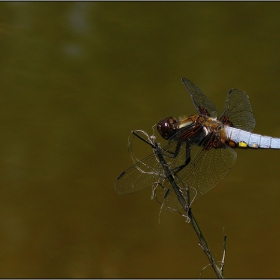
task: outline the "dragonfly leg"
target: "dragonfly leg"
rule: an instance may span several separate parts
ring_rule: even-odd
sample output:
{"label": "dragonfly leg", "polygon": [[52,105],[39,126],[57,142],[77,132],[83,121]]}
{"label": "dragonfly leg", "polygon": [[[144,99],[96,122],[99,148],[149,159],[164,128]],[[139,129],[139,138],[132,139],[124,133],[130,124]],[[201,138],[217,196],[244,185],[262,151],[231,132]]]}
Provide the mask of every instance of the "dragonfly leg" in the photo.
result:
{"label": "dragonfly leg", "polygon": [[[176,167],[175,169],[176,169],[174,173],[175,175],[190,163],[191,158],[190,157],[190,147],[186,141],[186,152],[185,163],[181,165]],[[179,152],[178,150],[177,154],[177,156]]]}

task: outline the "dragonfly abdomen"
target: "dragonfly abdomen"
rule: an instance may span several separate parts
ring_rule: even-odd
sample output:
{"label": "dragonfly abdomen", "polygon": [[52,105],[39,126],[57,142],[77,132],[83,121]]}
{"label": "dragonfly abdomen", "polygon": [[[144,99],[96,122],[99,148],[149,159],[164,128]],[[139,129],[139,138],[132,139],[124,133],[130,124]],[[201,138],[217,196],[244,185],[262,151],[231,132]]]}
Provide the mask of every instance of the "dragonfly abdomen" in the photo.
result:
{"label": "dragonfly abdomen", "polygon": [[225,127],[227,142],[230,146],[244,148],[250,147],[251,148],[265,148],[280,149],[280,138],[275,138],[268,136],[264,136],[259,134],[255,134],[250,132],[235,128],[231,127]]}

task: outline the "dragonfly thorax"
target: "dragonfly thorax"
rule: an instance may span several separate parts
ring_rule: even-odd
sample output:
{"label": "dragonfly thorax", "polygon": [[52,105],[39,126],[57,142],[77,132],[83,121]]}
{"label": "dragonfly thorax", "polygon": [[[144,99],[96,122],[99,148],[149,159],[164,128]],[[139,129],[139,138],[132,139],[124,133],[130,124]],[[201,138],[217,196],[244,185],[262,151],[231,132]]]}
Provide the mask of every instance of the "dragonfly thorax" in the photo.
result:
{"label": "dragonfly thorax", "polygon": [[203,126],[207,129],[208,133],[216,131],[220,131],[224,126],[224,124],[220,121],[216,119],[218,118],[214,118],[208,117],[203,124]]}

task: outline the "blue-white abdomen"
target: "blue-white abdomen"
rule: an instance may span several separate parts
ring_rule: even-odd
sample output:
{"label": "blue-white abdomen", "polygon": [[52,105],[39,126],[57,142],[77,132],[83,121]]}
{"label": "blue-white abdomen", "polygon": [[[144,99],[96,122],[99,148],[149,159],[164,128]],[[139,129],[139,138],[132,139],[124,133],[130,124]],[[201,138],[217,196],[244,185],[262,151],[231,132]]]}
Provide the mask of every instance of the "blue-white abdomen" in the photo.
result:
{"label": "blue-white abdomen", "polygon": [[275,138],[268,136],[262,136],[264,135],[250,133],[250,132],[235,128],[226,126],[225,129],[224,127],[226,133],[227,141],[232,141],[234,142],[236,146],[246,148],[246,147],[257,148],[265,148],[280,149],[280,138]]}

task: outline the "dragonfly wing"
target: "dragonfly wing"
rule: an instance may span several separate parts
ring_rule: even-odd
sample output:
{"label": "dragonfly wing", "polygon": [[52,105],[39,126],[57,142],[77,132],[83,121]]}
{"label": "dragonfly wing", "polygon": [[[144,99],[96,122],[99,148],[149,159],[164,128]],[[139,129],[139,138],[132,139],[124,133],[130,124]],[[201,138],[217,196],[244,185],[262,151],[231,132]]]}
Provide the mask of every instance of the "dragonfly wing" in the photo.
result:
{"label": "dragonfly wing", "polygon": [[[154,153],[141,160],[136,159],[136,163],[120,174],[117,178],[114,185],[115,191],[119,194],[125,194],[137,191],[145,188],[149,186],[152,186],[158,182],[162,183],[166,177],[164,170],[161,164]],[[183,156],[175,157],[174,156],[177,144],[177,141],[166,141],[166,143],[161,150],[166,161],[168,165],[171,170],[179,165],[183,164],[184,159]],[[183,152],[185,156],[185,150],[182,148],[180,151],[179,155],[183,154]]]}
{"label": "dragonfly wing", "polygon": [[217,110],[216,106],[212,103],[208,97],[204,95],[204,93],[195,85],[189,80],[185,78],[182,78],[182,81],[184,85],[188,91],[191,96],[193,103],[198,113],[203,114],[205,114],[205,110],[207,111],[208,115],[214,118],[218,117],[217,116]]}
{"label": "dragonfly wing", "polygon": [[[171,185],[166,177],[166,175],[162,165],[157,159],[155,154],[152,154],[141,160],[138,160],[135,164],[120,174],[116,180],[114,188],[118,194],[125,194],[143,189],[149,186],[152,186],[152,198],[155,197],[159,203],[161,203],[166,211],[170,212],[179,211],[182,207]],[[185,162],[186,151],[185,146],[180,148],[178,155],[174,157],[177,144],[177,141],[169,141],[161,150],[163,156],[170,171],[181,165]],[[181,188],[183,194],[187,200],[186,191],[186,184],[179,179],[174,173],[173,175],[177,186]]]}
{"label": "dragonfly wing", "polygon": [[161,172],[163,171],[160,164],[156,159],[154,153],[145,158],[136,162],[136,163],[126,170],[120,174],[116,180],[114,185],[115,191],[119,194],[125,194],[143,189],[149,186],[152,186],[155,181],[157,180],[156,177],[159,177]]}
{"label": "dragonfly wing", "polygon": [[249,98],[245,92],[241,90],[235,89],[231,89],[228,93],[226,99],[224,111],[221,115],[220,120],[225,123],[229,120],[234,127],[245,130],[250,132],[254,130],[255,124],[255,120],[250,102],[249,103]]}
{"label": "dragonfly wing", "polygon": [[220,148],[213,148],[209,150],[203,150],[204,146],[191,146],[191,162],[177,174],[188,186],[190,186],[196,190],[196,199],[203,195],[215,187],[227,174],[234,164],[237,156],[236,152],[230,147],[226,145]]}

